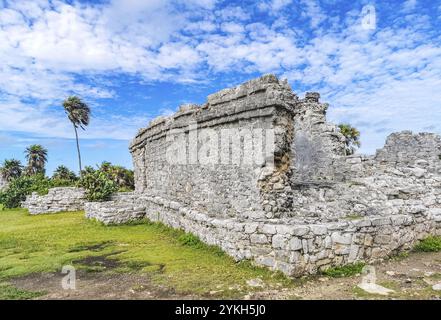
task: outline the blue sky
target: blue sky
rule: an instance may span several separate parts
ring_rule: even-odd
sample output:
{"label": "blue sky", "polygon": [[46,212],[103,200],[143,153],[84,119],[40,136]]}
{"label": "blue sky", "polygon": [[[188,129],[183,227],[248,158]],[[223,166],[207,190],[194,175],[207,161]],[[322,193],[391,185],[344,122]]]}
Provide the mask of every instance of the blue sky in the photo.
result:
{"label": "blue sky", "polygon": [[[336,123],[348,122],[359,128],[362,134],[362,153],[372,153],[382,146],[388,134],[402,130],[441,132],[441,1],[406,0],[396,1],[281,0],[241,1],[191,0],[124,0],[98,1],[0,0],[0,139],[0,160],[13,157],[24,160],[23,150],[29,144],[40,143],[49,149],[48,173],[61,163],[77,170],[74,133],[62,110],[61,101],[70,94],[79,95],[91,106],[93,117],[87,131],[80,133],[83,162],[93,166],[105,160],[131,167],[131,158],[127,148],[131,138],[154,117],[172,113],[183,103],[204,103],[206,95],[266,73],[273,73],[288,80],[299,97],[307,91],[320,91],[323,101],[330,103],[328,119]],[[364,23],[373,13],[375,8],[375,28],[366,28]]]}

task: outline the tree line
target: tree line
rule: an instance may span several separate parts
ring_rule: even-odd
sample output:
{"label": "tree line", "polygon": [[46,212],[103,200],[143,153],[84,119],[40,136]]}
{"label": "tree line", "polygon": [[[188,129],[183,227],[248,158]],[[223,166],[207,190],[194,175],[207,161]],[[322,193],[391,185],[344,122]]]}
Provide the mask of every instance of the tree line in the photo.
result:
{"label": "tree line", "polygon": [[6,182],[6,187],[0,191],[0,202],[4,207],[9,208],[19,207],[21,202],[25,200],[26,196],[33,192],[44,194],[48,192],[49,188],[56,187],[73,186],[86,188],[86,197],[92,201],[98,201],[107,200],[114,191],[130,191],[134,189],[134,172],[122,166],[114,165],[106,161],[95,167],[87,166],[83,169],[78,134],[78,129],[84,130],[89,124],[91,112],[89,106],[76,96],[72,96],[63,101],[63,106],[68,119],[73,126],[75,135],[79,169],[79,175],[63,165],[59,165],[54,171],[51,177],[46,177],[46,166],[48,159],[48,150],[40,144],[34,144],[27,147],[24,151],[26,162],[24,166],[19,159],[5,159],[0,169],[1,178]]}

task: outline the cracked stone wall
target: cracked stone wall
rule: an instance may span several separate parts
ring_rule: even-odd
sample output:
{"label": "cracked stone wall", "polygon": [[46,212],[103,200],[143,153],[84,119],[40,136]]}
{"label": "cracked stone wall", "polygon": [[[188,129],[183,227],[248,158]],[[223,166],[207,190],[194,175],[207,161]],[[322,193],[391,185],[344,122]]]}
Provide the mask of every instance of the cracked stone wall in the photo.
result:
{"label": "cracked stone wall", "polygon": [[[111,202],[86,204],[86,216],[108,224],[125,222],[143,217],[194,233],[207,243],[218,245],[237,260],[252,259],[257,264],[295,276],[358,261],[372,262],[411,248],[416,242],[430,234],[441,234],[441,141],[439,135],[424,133],[416,134],[406,131],[390,135],[384,147],[371,156],[359,155],[345,156],[345,139],[335,125],[326,122],[327,104],[321,102],[319,93],[309,93],[301,100],[294,94],[288,84],[271,74],[230,89],[226,89],[210,96],[204,105],[185,105],[173,116],[153,120],[148,127],[140,130],[130,146],[135,169],[136,193],[116,196]],[[221,143],[224,132],[229,134],[230,144]],[[206,148],[207,142],[214,142],[215,148]]]}
{"label": "cracked stone wall", "polygon": [[[232,89],[226,89],[208,97],[207,103],[201,106],[189,105],[181,107],[179,112],[169,118],[160,118],[152,122],[148,128],[140,130],[130,147],[134,162],[137,191],[179,202],[186,206],[206,212],[210,215],[226,217],[243,217],[251,219],[276,216],[285,204],[281,198],[276,201],[265,196],[272,191],[266,190],[267,180],[273,180],[275,188],[284,189],[288,180],[287,173],[290,164],[285,151],[290,149],[291,140],[286,136],[286,127],[291,125],[293,109],[297,98],[291,90],[286,82],[280,82],[273,76],[269,75]],[[271,155],[274,159],[265,159],[269,147]],[[215,148],[204,150],[206,142]],[[238,147],[239,152],[232,152],[233,147]],[[184,159],[179,158],[184,153]]]}

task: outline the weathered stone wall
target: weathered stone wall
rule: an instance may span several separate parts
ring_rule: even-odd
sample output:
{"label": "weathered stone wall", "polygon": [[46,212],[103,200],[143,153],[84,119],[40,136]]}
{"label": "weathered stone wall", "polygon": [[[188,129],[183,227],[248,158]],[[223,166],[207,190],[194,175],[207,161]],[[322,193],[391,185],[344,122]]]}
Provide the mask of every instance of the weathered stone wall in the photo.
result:
{"label": "weathered stone wall", "polygon": [[[290,149],[291,142],[285,133],[286,127],[290,125],[293,114],[293,108],[297,98],[292,92],[286,82],[279,82],[275,77],[270,75],[235,88],[224,90],[208,97],[208,102],[202,106],[184,106],[173,116],[156,120],[146,129],[142,129],[132,143],[130,149],[133,155],[136,181],[136,190],[180,202],[190,207],[218,216],[240,216],[250,218],[259,218],[265,216],[274,216],[285,204],[280,202],[269,205],[269,200],[262,196],[262,188],[270,178],[278,179],[277,187],[283,189],[287,180],[285,169],[289,167],[289,161],[286,157],[286,150]],[[273,169],[273,159],[265,159],[268,153],[275,156],[276,168]],[[237,147],[238,153],[232,152],[232,147]],[[207,145],[215,147],[206,149]]]}
{"label": "weathered stone wall", "polygon": [[[298,99],[286,83],[272,76],[265,76],[234,88],[225,90],[209,97],[207,103],[201,106],[185,106],[175,115],[153,121],[148,128],[140,130],[130,147],[134,162],[137,192],[129,195],[119,195],[110,202],[86,205],[86,216],[108,223],[120,223],[143,217],[194,233],[207,243],[217,245],[237,259],[252,259],[258,264],[292,275],[315,272],[320,269],[361,261],[371,262],[412,247],[414,243],[430,234],[441,234],[441,141],[439,136],[432,134],[413,134],[407,131],[393,134],[387,139],[386,145],[373,156],[345,156],[345,139],[335,125],[326,122],[327,104],[320,103],[318,93],[307,93],[304,99]],[[217,141],[218,152],[203,148],[206,141]],[[226,146],[221,141],[224,132],[229,132],[232,143]],[[259,161],[246,162],[242,159],[260,153]],[[266,134],[259,150],[259,129]],[[191,157],[196,144],[196,161]],[[240,152],[234,152],[234,146],[239,146]],[[230,162],[222,162],[224,154]]]}
{"label": "weathered stone wall", "polygon": [[291,165],[293,170],[292,181],[297,184],[302,183],[335,180],[335,172],[333,164],[335,159],[345,155],[345,138],[339,131],[336,125],[326,122],[326,112],[328,104],[320,102],[320,95],[317,93],[307,93],[304,99],[301,99],[296,106],[294,120],[294,138],[292,146],[293,153],[293,157]]}
{"label": "weathered stone wall", "polygon": [[84,209],[86,214],[86,218],[97,220],[107,225],[110,224],[120,224],[138,220],[145,217],[146,209],[146,205],[139,200],[139,196],[131,191],[126,193],[120,193],[113,195],[110,201],[100,202],[85,202]]}
{"label": "weathered stone wall", "polygon": [[298,276],[304,274],[312,274],[327,268],[357,262],[375,262],[404,250],[411,249],[416,242],[430,234],[441,234],[441,210],[433,210],[427,213],[403,214],[391,216],[373,216],[345,219],[297,218],[285,219],[269,219],[251,220],[210,216],[204,213],[184,206],[180,203],[152,196],[132,194],[126,197],[122,195],[110,202],[86,204],[87,217],[99,220],[107,224],[122,223],[136,219],[147,218],[152,221],[159,221],[167,225],[194,233],[207,243],[219,246],[226,252],[237,260],[252,259],[259,265],[281,271],[290,276]]}
{"label": "weathered stone wall", "polygon": [[299,216],[336,217],[376,215],[414,214],[427,212],[434,208],[441,208],[441,162],[439,158],[441,143],[439,136],[432,134],[415,134],[405,131],[400,133],[394,133],[388,138],[384,148],[378,150],[375,156],[368,157],[361,155],[335,158],[332,167],[334,171],[334,179],[327,182],[304,183],[293,181],[294,199],[293,209],[289,214]]}
{"label": "weathered stone wall", "polygon": [[40,196],[35,192],[28,196],[22,204],[22,207],[28,209],[29,213],[33,215],[39,214],[64,212],[84,210],[85,196],[85,192],[82,188],[66,187],[51,188],[47,195]]}

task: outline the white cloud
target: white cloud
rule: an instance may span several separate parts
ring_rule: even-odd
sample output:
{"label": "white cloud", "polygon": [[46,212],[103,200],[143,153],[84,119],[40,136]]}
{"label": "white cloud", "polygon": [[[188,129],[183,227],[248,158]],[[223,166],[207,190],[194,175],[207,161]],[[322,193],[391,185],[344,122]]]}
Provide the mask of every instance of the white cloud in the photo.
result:
{"label": "white cloud", "polygon": [[416,0],[406,0],[403,5],[403,9],[406,13],[407,12],[411,11],[415,9],[418,3],[418,1]]}
{"label": "white cloud", "polygon": [[276,14],[281,10],[288,6],[288,5],[292,4],[292,0],[270,0],[268,1],[263,1],[259,2],[258,7],[259,10],[268,12],[271,14]]}
{"label": "white cloud", "polygon": [[[366,137],[364,150],[372,151],[374,146],[379,147],[386,133],[407,128],[418,130],[429,128],[441,133],[438,109],[441,98],[434,89],[441,81],[441,40],[439,32],[431,26],[431,18],[419,13],[404,15],[392,21],[389,26],[372,32],[361,29],[360,12],[354,9],[342,17],[328,15],[317,0],[301,0],[297,2],[281,0],[260,2],[260,9],[267,10],[271,18],[265,21],[253,20],[251,11],[235,6],[219,7],[211,0],[191,1],[177,0],[127,1],[117,0],[97,5],[75,2],[71,5],[58,1],[38,0],[0,2],[0,112],[0,127],[4,130],[29,132],[49,136],[70,137],[71,133],[58,106],[62,98],[72,93],[81,95],[93,103],[94,99],[116,96],[110,85],[94,78],[110,74],[130,74],[146,81],[163,81],[193,83],[225,73],[262,73],[273,72],[287,77],[296,85],[322,92],[323,100],[331,101],[330,116],[333,120],[358,123]],[[107,137],[129,139],[138,128],[145,125],[150,115],[136,114],[129,116],[103,115],[97,114],[87,136],[98,138]],[[287,12],[292,5],[295,18],[298,12],[310,22],[310,32],[296,28]],[[414,9],[418,2],[409,0],[402,6],[404,10]],[[80,82],[77,75],[90,80]]]}
{"label": "white cloud", "polygon": [[231,22],[225,22],[227,23],[223,23],[221,27],[221,30],[228,33],[240,33],[244,31],[244,27],[240,24]]}
{"label": "white cloud", "polygon": [[327,17],[322,10],[317,0],[300,0],[300,6],[301,6],[303,10],[302,14],[310,19],[311,27],[314,29],[318,27]]}
{"label": "white cloud", "polygon": [[245,21],[250,19],[250,14],[242,8],[237,6],[233,7],[234,6],[230,6],[216,11],[215,14],[221,18],[222,20],[226,20],[226,21],[230,20],[234,20]]}

